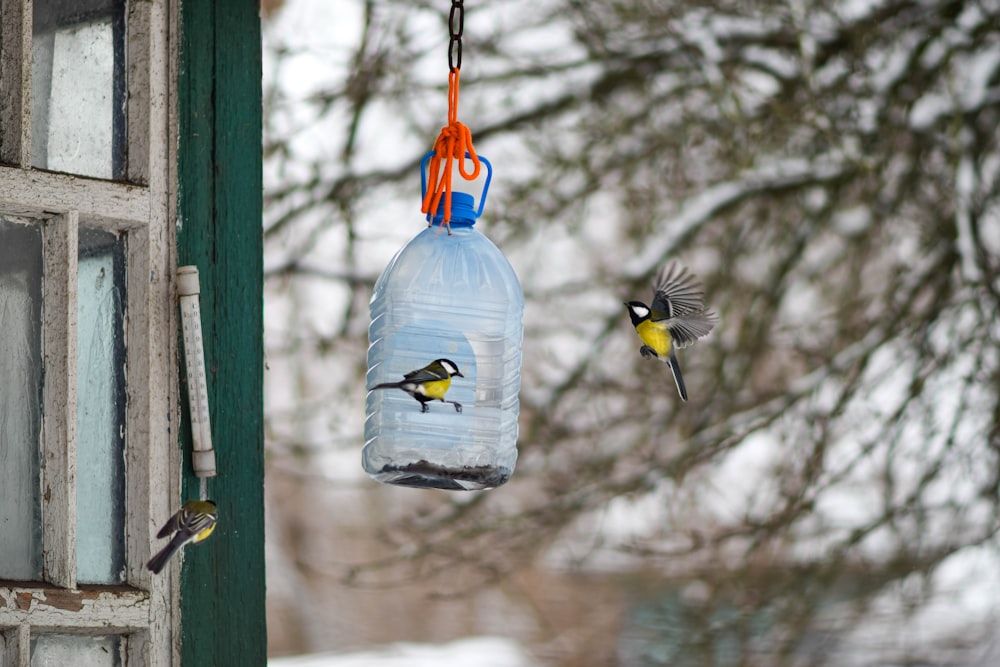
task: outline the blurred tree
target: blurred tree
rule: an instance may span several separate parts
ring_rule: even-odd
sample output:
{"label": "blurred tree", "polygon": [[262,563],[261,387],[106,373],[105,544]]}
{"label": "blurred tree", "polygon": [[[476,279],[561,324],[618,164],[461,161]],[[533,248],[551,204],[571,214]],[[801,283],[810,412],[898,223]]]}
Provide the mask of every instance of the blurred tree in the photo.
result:
{"label": "blurred tree", "polygon": [[[482,226],[517,268],[527,297],[519,467],[509,485],[492,493],[439,496],[394,511],[380,558],[345,571],[357,582],[404,570],[415,576],[497,577],[542,556],[563,566],[607,561],[657,571],[676,591],[697,583],[686,622],[702,618],[702,630],[664,641],[685,642],[693,664],[952,664],[967,659],[988,633],[995,602],[956,612],[951,626],[936,619],[986,582],[996,586],[1000,479],[1000,4],[994,0],[768,1],[505,0],[467,9],[461,117],[498,173]],[[358,33],[317,55],[271,28],[265,124],[266,200],[270,454],[291,468],[339,446],[355,454],[362,441],[364,349],[370,286],[395,249],[420,229],[416,166],[445,120],[447,3],[360,0],[340,13],[356,22]],[[679,258],[701,277],[722,325],[682,356],[691,400],[680,404],[665,366],[642,360],[622,300],[649,298],[649,280],[663,261]],[[320,79],[301,82],[310,62],[324,64]],[[653,521],[631,520],[653,500]],[[743,662],[719,654],[723,640]],[[721,623],[718,609],[741,610]]]}

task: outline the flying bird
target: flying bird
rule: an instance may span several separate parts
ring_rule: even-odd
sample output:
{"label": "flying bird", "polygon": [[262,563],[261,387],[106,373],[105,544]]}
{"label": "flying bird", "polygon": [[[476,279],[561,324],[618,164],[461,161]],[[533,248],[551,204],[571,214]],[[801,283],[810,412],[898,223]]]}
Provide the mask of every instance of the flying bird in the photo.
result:
{"label": "flying bird", "polygon": [[703,287],[687,269],[672,262],[659,270],[653,283],[653,297],[650,307],[638,300],[625,303],[633,325],[643,344],[639,351],[645,359],[656,358],[669,364],[681,399],[687,402],[688,396],[675,350],[687,347],[708,334],[719,321],[717,314],[705,310]]}

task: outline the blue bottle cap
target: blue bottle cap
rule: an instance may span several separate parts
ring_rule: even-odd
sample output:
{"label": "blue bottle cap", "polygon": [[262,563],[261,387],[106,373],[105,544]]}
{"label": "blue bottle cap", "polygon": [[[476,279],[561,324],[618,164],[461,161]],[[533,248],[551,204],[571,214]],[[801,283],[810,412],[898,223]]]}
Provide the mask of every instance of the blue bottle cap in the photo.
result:
{"label": "blue bottle cap", "polygon": [[[474,206],[474,198],[471,194],[459,192],[452,192],[451,197],[451,214],[450,225],[453,227],[470,227],[475,224],[477,217],[477,212]],[[439,203],[437,212],[432,219],[432,224],[437,225],[442,222],[444,214],[444,196]]]}

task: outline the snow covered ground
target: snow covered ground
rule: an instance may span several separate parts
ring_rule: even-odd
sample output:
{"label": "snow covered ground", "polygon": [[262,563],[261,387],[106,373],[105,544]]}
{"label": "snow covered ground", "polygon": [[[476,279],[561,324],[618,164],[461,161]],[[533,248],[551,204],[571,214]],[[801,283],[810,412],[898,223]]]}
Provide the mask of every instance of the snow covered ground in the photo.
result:
{"label": "snow covered ground", "polygon": [[469,667],[534,667],[538,665],[516,641],[498,637],[470,637],[443,644],[398,643],[376,650],[351,653],[323,653],[293,657],[271,658],[268,662],[269,667],[437,667],[441,665],[461,665]]}

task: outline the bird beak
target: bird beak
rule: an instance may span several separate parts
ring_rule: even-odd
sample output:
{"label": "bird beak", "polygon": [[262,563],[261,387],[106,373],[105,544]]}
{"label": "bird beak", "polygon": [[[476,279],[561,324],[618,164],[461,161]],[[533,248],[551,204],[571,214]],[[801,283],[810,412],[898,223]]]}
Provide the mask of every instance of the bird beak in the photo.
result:
{"label": "bird beak", "polygon": [[456,370],[456,371],[455,375],[461,377],[465,377],[461,372]]}

